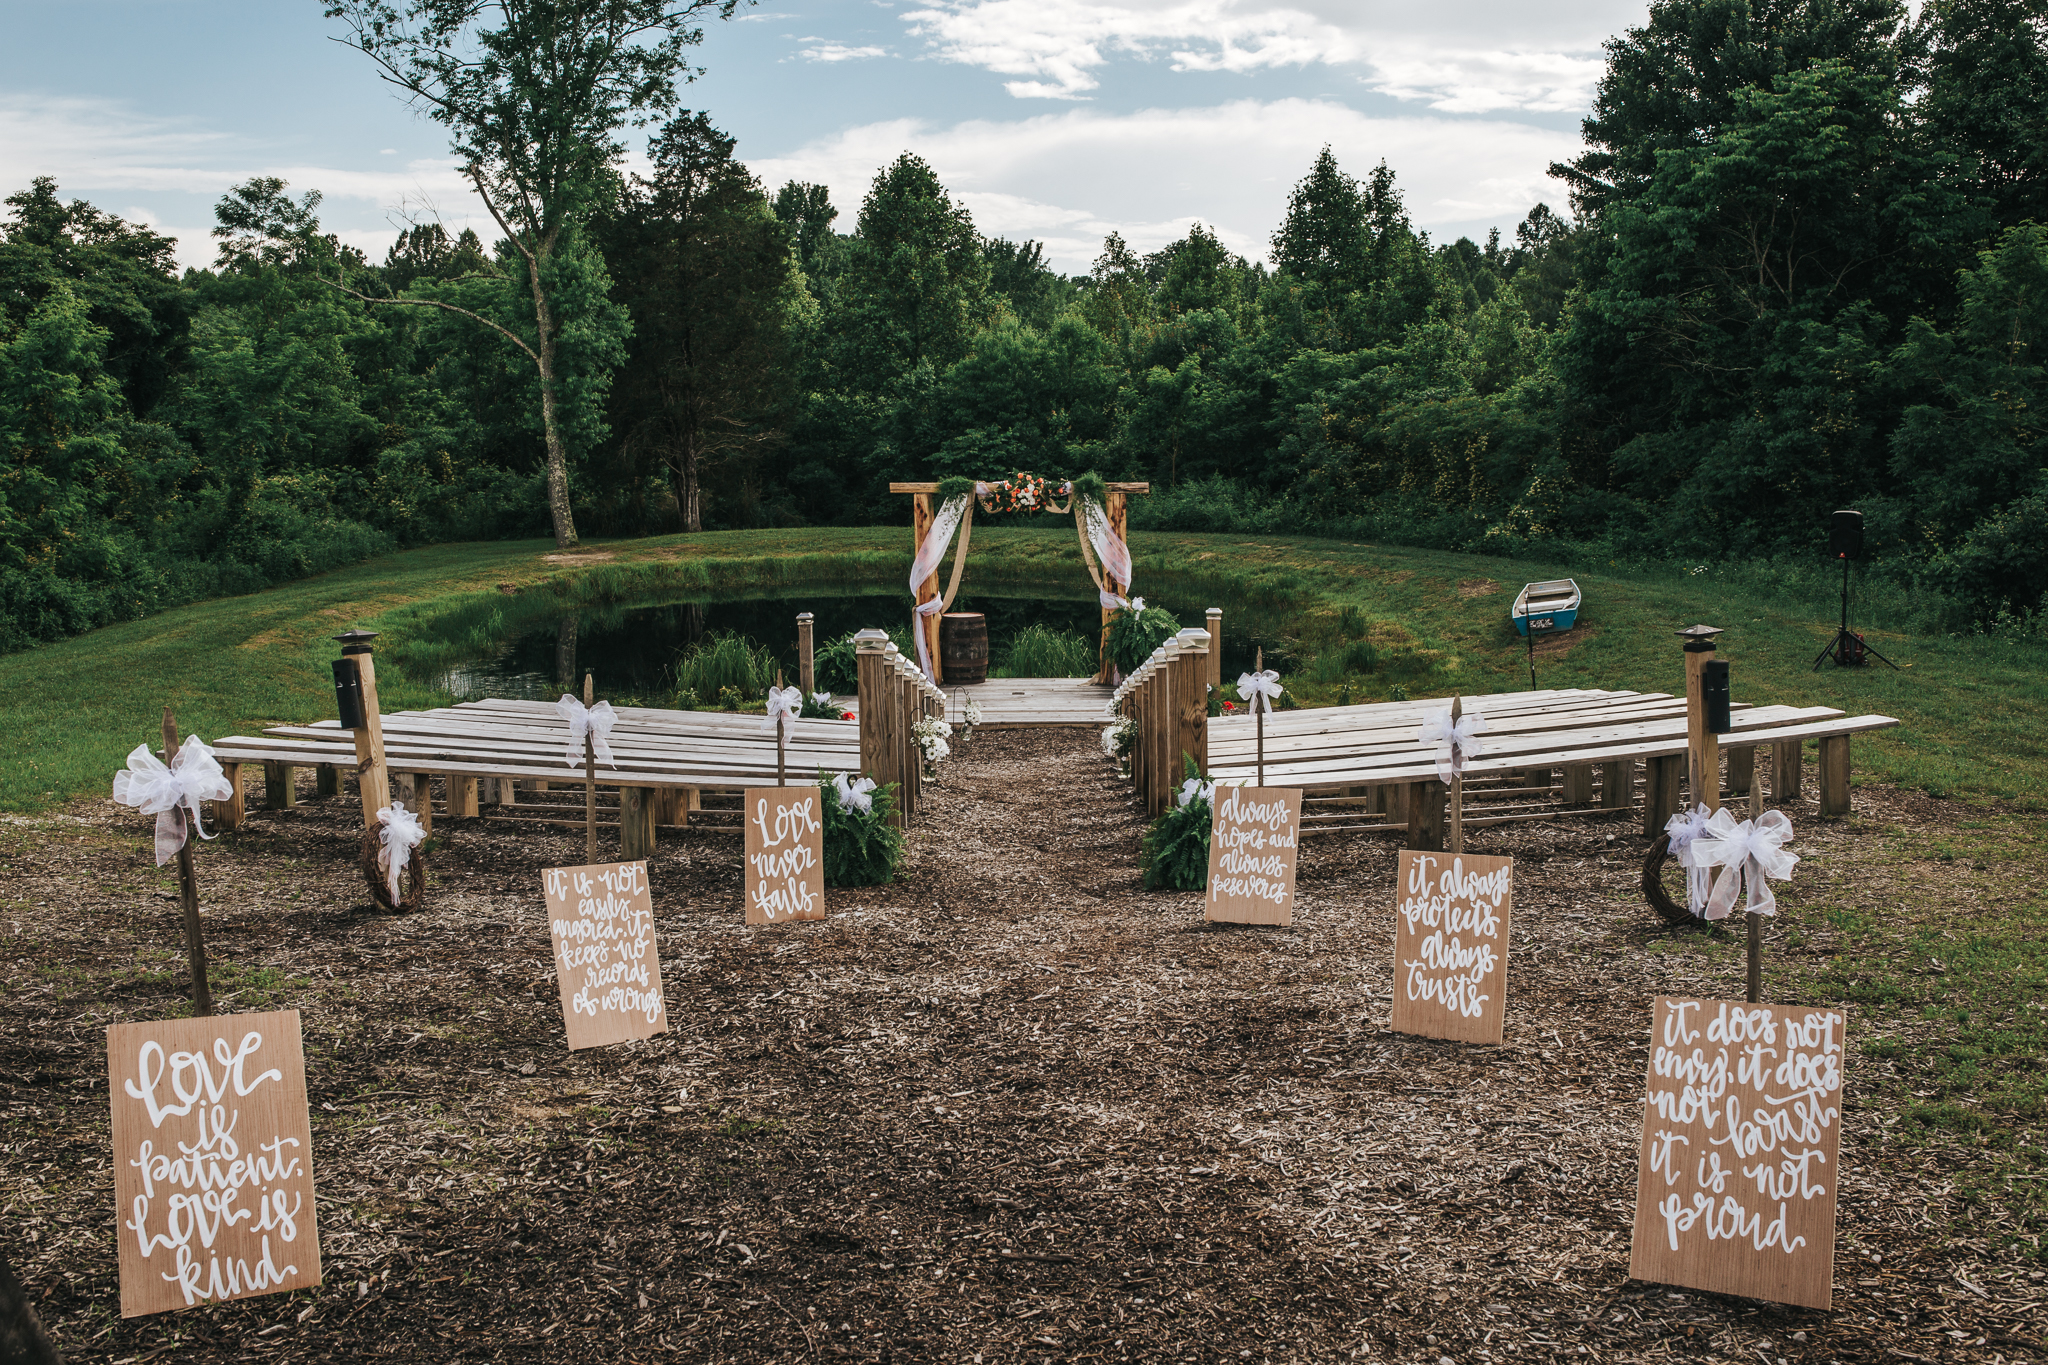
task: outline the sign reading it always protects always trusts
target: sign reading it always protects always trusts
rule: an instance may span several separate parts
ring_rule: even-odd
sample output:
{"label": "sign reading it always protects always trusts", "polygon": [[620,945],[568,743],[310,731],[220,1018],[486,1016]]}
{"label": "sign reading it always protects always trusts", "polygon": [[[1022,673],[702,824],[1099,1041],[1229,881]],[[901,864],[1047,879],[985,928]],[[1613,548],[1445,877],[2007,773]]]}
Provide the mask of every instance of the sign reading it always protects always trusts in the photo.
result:
{"label": "sign reading it always protects always trusts", "polygon": [[1465,1042],[1500,1044],[1504,1029],[1513,863],[1511,858],[1401,850],[1398,863],[1394,993],[1391,1026],[1394,1031]]}

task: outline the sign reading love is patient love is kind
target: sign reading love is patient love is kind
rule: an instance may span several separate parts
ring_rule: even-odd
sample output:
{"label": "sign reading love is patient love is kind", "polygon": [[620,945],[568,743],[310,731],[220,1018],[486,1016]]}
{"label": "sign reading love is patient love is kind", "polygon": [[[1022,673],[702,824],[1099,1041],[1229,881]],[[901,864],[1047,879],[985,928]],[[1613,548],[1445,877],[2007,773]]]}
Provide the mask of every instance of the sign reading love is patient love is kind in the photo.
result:
{"label": "sign reading love is patient love is kind", "polygon": [[1846,1018],[1839,1010],[1660,997],[1654,1007],[1630,1272],[1632,1278],[1819,1309],[1830,1308]]}
{"label": "sign reading love is patient love is kind", "polygon": [[1394,996],[1390,1028],[1396,1031],[1463,1042],[1499,1044],[1503,1037],[1513,864],[1512,858],[1402,850],[1399,854]]}
{"label": "sign reading love is patient love is kind", "polygon": [[825,919],[821,789],[815,785],[749,789],[744,792],[746,924],[753,925]]}
{"label": "sign reading love is patient love is kind", "polygon": [[668,1031],[646,863],[641,861],[544,870],[544,889],[569,1050],[580,1050],[651,1036]]}
{"label": "sign reading love is patient love is kind", "polygon": [[1217,786],[1214,790],[1205,915],[1207,921],[1290,926],[1298,852],[1301,790]]}
{"label": "sign reading love is patient love is kind", "polygon": [[121,1312],[126,1317],[317,1286],[322,1276],[315,1210],[309,1121],[299,1014],[283,1011],[116,1025],[107,1030]]}

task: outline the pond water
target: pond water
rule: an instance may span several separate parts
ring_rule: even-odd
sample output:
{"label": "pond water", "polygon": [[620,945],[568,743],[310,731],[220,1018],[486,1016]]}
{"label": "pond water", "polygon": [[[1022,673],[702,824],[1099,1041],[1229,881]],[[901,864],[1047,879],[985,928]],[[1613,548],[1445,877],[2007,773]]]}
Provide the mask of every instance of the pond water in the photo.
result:
{"label": "pond water", "polygon": [[[593,671],[600,696],[657,698],[674,690],[674,663],[688,648],[714,633],[738,633],[771,650],[793,684],[797,675],[796,614],[813,612],[816,645],[874,625],[905,636],[910,625],[910,604],[905,594],[819,595],[680,601],[620,608],[589,608],[525,626],[492,649],[445,671],[438,680],[461,700],[489,697],[547,699],[560,695],[564,679],[579,679],[584,669]],[[1017,633],[1034,624],[1095,639],[1100,629],[1100,611],[1094,599],[1031,597],[961,592],[951,610],[981,612],[987,617],[992,663],[1001,666]],[[1224,602],[1224,673],[1231,677],[1252,667],[1254,647],[1265,646],[1269,666],[1285,666],[1285,645],[1274,624],[1233,612]],[[1151,597],[1147,603],[1171,608],[1184,625],[1203,625],[1208,601],[1191,606]]]}

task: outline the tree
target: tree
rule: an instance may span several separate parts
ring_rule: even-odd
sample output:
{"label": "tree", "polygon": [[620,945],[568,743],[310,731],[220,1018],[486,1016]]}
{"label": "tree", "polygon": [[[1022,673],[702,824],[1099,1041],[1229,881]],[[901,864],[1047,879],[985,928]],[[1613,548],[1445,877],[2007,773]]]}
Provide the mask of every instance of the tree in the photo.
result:
{"label": "tree", "polygon": [[828,257],[835,242],[832,226],[838,215],[837,209],[831,204],[828,186],[790,180],[781,189],[774,200],[774,213],[792,231],[799,262],[806,275],[814,279],[828,268]]}
{"label": "tree", "polygon": [[[1360,231],[1366,220],[1368,203],[1356,180],[1342,172],[1328,146],[1322,148],[1306,177],[1291,192],[1285,218],[1271,239],[1274,268],[1327,291],[1341,292],[1359,287],[1364,269],[1364,246]],[[1381,201],[1374,207],[1384,215],[1390,206]],[[1400,210],[1397,195],[1390,207],[1396,214]],[[1376,173],[1375,190],[1382,188]],[[1391,192],[1391,177],[1385,191]]]}
{"label": "tree", "polygon": [[1889,81],[1897,72],[1896,38],[1906,14],[1899,0],[1653,0],[1646,23],[1606,42],[1608,61],[1589,116],[1581,122],[1587,150],[1567,163],[1553,163],[1550,173],[1569,185],[1574,211],[1582,221],[1598,216],[1613,202],[1637,195],[1656,173],[1659,152],[1690,151],[1712,144],[1734,116],[1743,92],[1770,88],[1774,80],[1828,59],[1840,59],[1853,71]]}
{"label": "tree", "polygon": [[2048,0],[1939,0],[1922,8],[1915,36],[1925,51],[1925,91],[1917,110],[1935,143],[1959,154],[2000,226],[2048,219]]}
{"label": "tree", "polygon": [[633,340],[613,392],[614,423],[628,455],[641,449],[657,455],[670,479],[684,531],[702,530],[701,478],[705,465],[778,441],[783,434],[773,420],[793,395],[786,322],[807,303],[792,249],[793,230],[772,210],[759,183],[732,155],[734,142],[699,112],[671,119],[650,146],[655,172],[651,181],[633,177],[614,209],[597,221],[599,240],[633,319]]}
{"label": "tree", "polygon": [[848,372],[865,375],[870,388],[884,387],[887,379],[927,365],[939,371],[965,355],[974,330],[987,320],[988,267],[969,211],[953,201],[931,167],[920,158],[906,152],[876,177],[859,214],[856,242],[846,281],[846,300],[853,313]]}
{"label": "tree", "polygon": [[1234,281],[1230,275],[1231,257],[1211,230],[1199,222],[1192,225],[1188,236],[1177,243],[1159,286],[1157,298],[1162,314],[1170,318],[1183,313],[1221,307],[1230,299]]}
{"label": "tree", "polygon": [[[678,83],[695,79],[684,53],[703,39],[693,21],[706,13],[729,19],[740,0],[401,0],[334,0],[325,13],[346,27],[341,42],[366,54],[412,104],[448,129],[465,174],[524,265],[534,324],[530,340],[480,315],[473,315],[528,355],[538,372],[547,460],[548,499],[558,546],[577,542],[567,478],[568,459],[557,416],[556,340],[563,323],[547,287],[551,259],[598,201],[612,168],[624,151],[616,132],[629,121],[641,122],[674,109]],[[400,301],[461,311],[445,299]]]}

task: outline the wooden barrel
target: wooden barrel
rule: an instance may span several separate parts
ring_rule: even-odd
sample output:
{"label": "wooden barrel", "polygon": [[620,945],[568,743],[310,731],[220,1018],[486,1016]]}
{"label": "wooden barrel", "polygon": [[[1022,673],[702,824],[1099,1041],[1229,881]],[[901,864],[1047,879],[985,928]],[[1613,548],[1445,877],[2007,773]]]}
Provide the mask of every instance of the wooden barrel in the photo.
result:
{"label": "wooden barrel", "polygon": [[944,686],[985,682],[989,663],[989,647],[985,616],[980,613],[945,613],[942,617],[940,636],[941,671]]}

